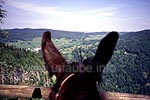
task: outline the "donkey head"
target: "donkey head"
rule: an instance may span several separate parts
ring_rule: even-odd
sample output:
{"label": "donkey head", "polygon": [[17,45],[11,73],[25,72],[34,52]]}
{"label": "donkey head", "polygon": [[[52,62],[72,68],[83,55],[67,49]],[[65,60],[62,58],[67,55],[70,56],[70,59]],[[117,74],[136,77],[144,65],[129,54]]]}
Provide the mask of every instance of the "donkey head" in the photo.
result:
{"label": "donkey head", "polygon": [[[70,64],[69,65],[63,56],[54,45],[51,40],[51,34],[48,30],[47,32],[44,32],[42,39],[42,49],[43,57],[45,62],[46,68],[49,72],[50,75],[54,75],[55,74],[57,78],[57,81],[53,88],[54,92],[53,93],[54,96],[51,96],[53,100],[56,99],[56,94],[60,93],[59,94],[59,99],[57,97],[57,100],[70,100],[71,99],[76,100],[81,99],[85,100],[89,100],[89,98],[95,98],[100,99],[98,92],[96,88],[96,81],[101,81],[102,72],[104,68],[110,59],[112,55],[119,36],[117,32],[111,32],[102,39],[98,46],[95,56],[90,58],[85,59],[82,63],[74,62]],[[74,69],[81,69],[77,71],[79,72],[74,72]],[[74,93],[75,90],[79,92]],[[71,86],[71,88],[69,84],[73,84]],[[71,96],[66,96],[68,94]],[[85,71],[81,70],[84,69],[84,70]],[[85,69],[89,69],[87,70],[85,70]],[[93,88],[88,88],[91,87]]]}

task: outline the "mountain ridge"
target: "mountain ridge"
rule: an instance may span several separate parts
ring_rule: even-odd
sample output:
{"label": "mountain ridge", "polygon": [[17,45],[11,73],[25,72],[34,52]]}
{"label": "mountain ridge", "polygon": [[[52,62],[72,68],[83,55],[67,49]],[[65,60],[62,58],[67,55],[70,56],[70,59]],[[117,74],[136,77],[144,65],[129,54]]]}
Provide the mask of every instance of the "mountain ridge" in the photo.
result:
{"label": "mountain ridge", "polygon": [[[12,39],[17,39],[22,40],[27,39],[38,37],[42,37],[42,34],[46,31],[50,31],[52,34],[52,38],[62,38],[75,39],[79,39],[84,35],[85,38],[89,36],[90,35],[105,35],[109,32],[78,32],[70,31],[58,30],[42,28],[36,29],[28,28],[18,29],[20,28],[16,28],[12,29],[5,29],[3,30],[8,32],[8,37]],[[148,33],[146,32],[150,33],[150,29],[145,29],[147,30],[143,30],[135,32],[119,32],[120,35],[124,35],[130,33],[140,33],[138,32],[142,33],[140,32],[144,33]]]}

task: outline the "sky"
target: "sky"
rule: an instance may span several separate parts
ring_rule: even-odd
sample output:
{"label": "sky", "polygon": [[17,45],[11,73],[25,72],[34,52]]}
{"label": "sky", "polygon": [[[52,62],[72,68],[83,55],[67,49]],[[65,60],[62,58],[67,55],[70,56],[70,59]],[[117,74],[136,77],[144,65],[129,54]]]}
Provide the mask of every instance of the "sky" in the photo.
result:
{"label": "sky", "polygon": [[111,31],[137,31],[145,29],[150,29],[150,0],[6,0],[5,4],[3,6],[4,8],[7,12],[7,17],[2,21],[5,23],[0,24],[2,29],[23,28],[44,28],[60,30],[73,31],[90,32]]}

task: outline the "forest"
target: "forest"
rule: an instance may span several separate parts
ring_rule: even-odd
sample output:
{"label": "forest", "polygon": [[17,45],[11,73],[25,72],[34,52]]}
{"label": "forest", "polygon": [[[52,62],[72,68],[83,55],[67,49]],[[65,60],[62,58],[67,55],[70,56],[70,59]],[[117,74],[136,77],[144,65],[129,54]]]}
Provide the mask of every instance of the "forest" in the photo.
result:
{"label": "forest", "polygon": [[[62,31],[58,30],[44,29],[30,29],[12,29],[2,30],[8,35],[5,39],[1,33],[0,35],[0,84],[14,84],[21,85],[44,86],[50,86],[54,84],[56,80],[55,75],[51,80],[48,78],[48,74],[45,68],[44,63],[40,49],[42,34],[45,31],[52,31],[52,40],[61,53],[64,55],[68,62],[77,61],[81,61],[85,59],[94,55],[98,44],[103,37],[108,33],[106,32],[95,32],[91,33],[77,32]],[[100,91],[113,91],[117,92],[130,93],[150,95],[150,30],[144,30],[136,32],[120,32],[120,37],[116,47],[112,58],[105,68],[103,74],[103,80],[101,84],[97,86]]]}

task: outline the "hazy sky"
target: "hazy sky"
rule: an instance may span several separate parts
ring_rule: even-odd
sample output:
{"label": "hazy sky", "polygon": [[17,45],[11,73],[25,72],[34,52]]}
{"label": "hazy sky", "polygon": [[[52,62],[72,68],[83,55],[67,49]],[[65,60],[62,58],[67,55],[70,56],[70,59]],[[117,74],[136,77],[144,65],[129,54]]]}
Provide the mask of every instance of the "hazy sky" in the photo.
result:
{"label": "hazy sky", "polygon": [[96,31],[114,31],[112,30],[119,31],[136,31],[144,29],[150,29],[150,0],[6,0],[6,4],[4,5],[4,9],[8,11],[7,16],[4,20],[4,23],[0,25],[3,28],[44,28],[55,29],[73,31],[95,32]]}

